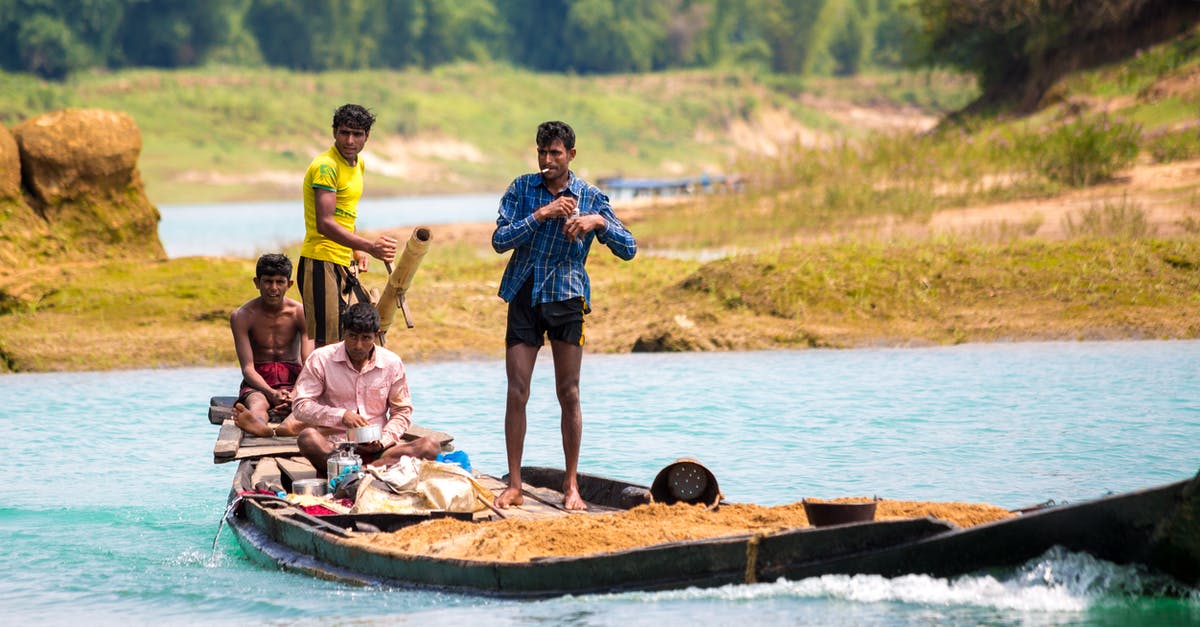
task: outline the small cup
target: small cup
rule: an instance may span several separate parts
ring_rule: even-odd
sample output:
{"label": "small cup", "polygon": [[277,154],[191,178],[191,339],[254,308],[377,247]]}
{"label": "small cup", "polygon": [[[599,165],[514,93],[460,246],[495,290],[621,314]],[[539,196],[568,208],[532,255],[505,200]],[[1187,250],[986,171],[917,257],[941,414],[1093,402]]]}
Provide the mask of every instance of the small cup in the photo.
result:
{"label": "small cup", "polygon": [[351,442],[358,444],[374,442],[381,438],[381,426],[377,424],[372,424],[367,426],[351,428],[347,430],[347,439]]}

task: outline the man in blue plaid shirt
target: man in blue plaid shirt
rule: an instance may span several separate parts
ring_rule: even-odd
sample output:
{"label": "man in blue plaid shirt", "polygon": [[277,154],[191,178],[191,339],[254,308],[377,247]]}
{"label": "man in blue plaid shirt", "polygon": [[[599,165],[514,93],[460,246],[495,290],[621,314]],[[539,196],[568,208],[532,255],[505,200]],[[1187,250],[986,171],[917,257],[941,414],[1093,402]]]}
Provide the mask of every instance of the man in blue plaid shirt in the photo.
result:
{"label": "man in blue plaid shirt", "polygon": [[503,509],[523,503],[520,467],[526,430],[526,405],[536,358],[546,336],[550,338],[558,399],[561,407],[561,427],[566,466],[563,485],[564,507],[571,510],[587,509],[578,489],[577,470],[582,431],[579,383],[584,341],[584,315],[590,312],[590,281],[584,266],[592,243],[597,240],[620,258],[628,261],[636,255],[636,240],[614,213],[607,198],[599,189],[576,176],[568,167],[576,155],[574,130],[564,122],[548,121],[538,126],[536,137],[539,172],[520,176],[512,182],[501,200],[492,245],[498,254],[513,250],[500,284],[499,296],[509,303],[506,336],[506,369],[508,382],[505,419],[506,445],[510,484],[495,500],[496,507]]}

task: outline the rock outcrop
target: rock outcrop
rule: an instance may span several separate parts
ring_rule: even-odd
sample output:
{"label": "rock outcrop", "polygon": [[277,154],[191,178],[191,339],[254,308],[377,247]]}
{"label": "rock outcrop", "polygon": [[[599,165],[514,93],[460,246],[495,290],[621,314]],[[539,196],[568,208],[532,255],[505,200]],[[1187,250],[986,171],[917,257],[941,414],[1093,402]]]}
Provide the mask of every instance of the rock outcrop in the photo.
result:
{"label": "rock outcrop", "polygon": [[0,200],[18,199],[21,194],[21,178],[20,157],[16,141],[12,134],[6,127],[0,126]]}
{"label": "rock outcrop", "polygon": [[[22,196],[20,156],[16,139],[6,127],[0,125],[0,275],[20,267],[30,258],[42,258],[61,254],[63,246],[55,238],[47,222],[35,213]],[[0,294],[0,311],[5,301],[4,294]]]}
{"label": "rock outcrop", "polygon": [[166,255],[156,232],[160,213],[146,195],[136,166],[141,147],[140,133],[132,118],[124,113],[91,109],[68,109],[35,116],[0,134],[0,273],[13,269],[19,263],[105,258],[162,259]]}

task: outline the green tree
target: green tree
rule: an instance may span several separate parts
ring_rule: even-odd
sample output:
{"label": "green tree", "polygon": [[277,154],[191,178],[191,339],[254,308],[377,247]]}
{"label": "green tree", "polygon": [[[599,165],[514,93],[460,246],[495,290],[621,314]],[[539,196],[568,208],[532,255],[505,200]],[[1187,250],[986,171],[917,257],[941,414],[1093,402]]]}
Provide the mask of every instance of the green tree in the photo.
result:
{"label": "green tree", "polygon": [[810,0],[799,2],[784,0],[763,0],[761,11],[764,37],[770,46],[772,52],[771,65],[773,70],[784,73],[803,74],[813,66],[812,54],[815,28],[829,0]]}
{"label": "green tree", "polygon": [[845,6],[838,15],[826,48],[831,62],[831,71],[833,75],[846,76],[853,75],[858,73],[866,56],[866,52],[869,46],[868,38],[869,34],[864,24],[864,19],[854,3]]}
{"label": "green tree", "polygon": [[423,57],[423,64],[428,67],[458,60],[486,61],[494,58],[493,50],[498,47],[505,30],[501,16],[492,0],[461,0],[454,2],[443,2],[439,0],[425,0],[425,24],[419,36],[418,45]]}
{"label": "green tree", "polygon": [[572,0],[496,0],[497,9],[507,22],[507,37],[497,52],[499,58],[507,60],[517,65],[540,71],[562,71],[568,69],[567,51],[571,44],[568,39],[566,24]]}
{"label": "green tree", "polygon": [[665,45],[661,57],[661,65],[665,67],[681,67],[700,66],[715,56],[710,48],[712,39],[704,36],[712,27],[712,21],[716,9],[714,0],[668,0],[666,10],[667,17]]}
{"label": "green tree", "polygon": [[117,49],[115,42],[116,32],[131,0],[0,0],[0,67],[12,70],[32,72],[47,78],[61,78],[72,71],[107,63]]}
{"label": "green tree", "polygon": [[420,46],[420,38],[426,24],[426,3],[422,0],[393,0],[384,2],[380,18],[372,21],[380,30],[368,28],[369,32],[375,37],[378,43],[378,60],[384,67],[401,68],[422,64],[423,58]]}
{"label": "green tree", "polygon": [[912,5],[904,0],[879,0],[877,18],[873,25],[873,45],[869,54],[871,63],[879,67],[895,69],[916,64],[919,59],[920,43],[922,39],[922,24],[920,15]]}
{"label": "green tree", "polygon": [[202,2],[187,0],[131,0],[119,29],[120,48],[124,63],[137,66],[172,67],[197,65],[205,61],[209,52],[227,42],[231,32],[231,25],[241,23],[238,15],[247,9],[244,0],[209,0]]}
{"label": "green tree", "polygon": [[65,22],[60,19],[47,14],[36,14],[18,26],[15,40],[18,46],[20,69],[51,79],[61,79],[74,70],[85,67],[91,63],[91,54],[85,45],[80,42]]}
{"label": "green tree", "polygon": [[565,52],[570,60],[570,68],[581,73],[608,72],[644,72],[656,68],[656,53],[666,42],[667,5],[653,0],[576,0],[569,9],[565,28],[570,46]]}
{"label": "green tree", "polygon": [[763,13],[766,2],[762,0],[714,0],[712,15],[705,37],[707,44],[703,49],[707,55],[700,60],[702,64],[712,66],[745,66],[769,69],[772,65],[773,53],[771,44],[767,37]]}
{"label": "green tree", "polygon": [[246,25],[258,40],[264,59],[271,64],[301,70],[319,71],[337,69],[369,68],[378,57],[377,41],[372,35],[377,31],[368,25],[379,18],[379,3],[370,0],[254,0],[247,14]]}
{"label": "green tree", "polygon": [[1181,32],[1195,24],[1200,17],[1195,0],[969,0],[917,0],[928,36],[925,43],[929,62],[951,65],[975,74],[984,93],[984,101],[1014,101],[1022,108],[1032,108],[1053,81],[1064,72],[1108,61]]}

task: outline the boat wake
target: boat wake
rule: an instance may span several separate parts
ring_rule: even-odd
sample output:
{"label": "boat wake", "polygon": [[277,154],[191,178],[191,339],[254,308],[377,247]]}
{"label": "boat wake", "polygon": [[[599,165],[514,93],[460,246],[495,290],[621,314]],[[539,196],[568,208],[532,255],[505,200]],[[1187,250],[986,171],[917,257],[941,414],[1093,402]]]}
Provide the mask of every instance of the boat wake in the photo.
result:
{"label": "boat wake", "polygon": [[934,607],[970,607],[1032,613],[1082,613],[1098,605],[1119,604],[1142,597],[1174,597],[1184,599],[1186,603],[1200,605],[1200,592],[1180,585],[1168,577],[1148,572],[1142,567],[1117,565],[1088,555],[1055,548],[1014,570],[993,574],[972,575],[949,579],[914,574],[891,578],[874,575],[828,575],[793,581],[781,579],[771,583],[649,593],[644,596],[660,601],[718,599],[729,601],[746,601],[776,598],[846,601],[858,603],[895,603]]}

